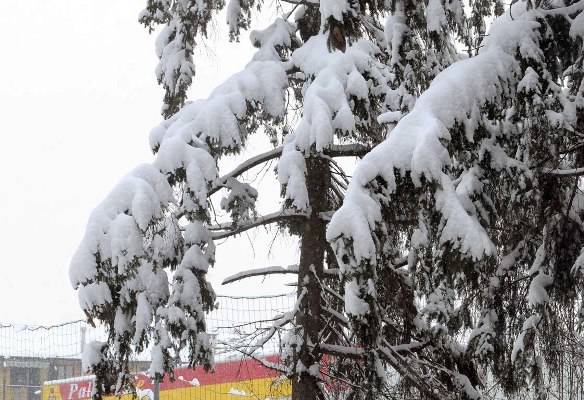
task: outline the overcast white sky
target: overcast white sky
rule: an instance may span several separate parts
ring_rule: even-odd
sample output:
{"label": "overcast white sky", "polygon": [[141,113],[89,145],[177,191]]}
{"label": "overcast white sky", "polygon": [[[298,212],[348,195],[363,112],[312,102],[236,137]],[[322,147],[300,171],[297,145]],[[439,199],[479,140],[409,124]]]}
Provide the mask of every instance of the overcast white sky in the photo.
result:
{"label": "overcast white sky", "polygon": [[[2,2],[0,15],[0,185],[0,323],[52,324],[81,317],[76,296],[70,286],[67,273],[69,262],[83,234],[88,216],[92,210],[123,175],[140,163],[153,160],[148,145],[148,133],[161,119],[159,112],[162,93],[155,80],[154,38],[136,20],[146,0],[16,0]],[[261,232],[219,245],[217,265],[209,278],[215,283],[239,269],[292,262],[296,259],[295,240],[289,239],[279,240],[269,256],[264,245],[275,235],[273,231],[269,233]],[[217,83],[244,66],[252,51],[245,34],[241,44],[226,45],[220,32],[197,51],[197,74],[190,98],[205,97]],[[215,284],[218,293],[254,294],[287,291],[280,283],[294,280],[290,277],[281,279],[255,280],[246,284],[225,288]],[[274,200],[279,188],[273,186],[265,197]],[[217,32],[223,30],[224,18],[219,16]],[[268,212],[278,207],[273,202],[265,206]],[[263,147],[262,142],[255,141],[254,150]]]}

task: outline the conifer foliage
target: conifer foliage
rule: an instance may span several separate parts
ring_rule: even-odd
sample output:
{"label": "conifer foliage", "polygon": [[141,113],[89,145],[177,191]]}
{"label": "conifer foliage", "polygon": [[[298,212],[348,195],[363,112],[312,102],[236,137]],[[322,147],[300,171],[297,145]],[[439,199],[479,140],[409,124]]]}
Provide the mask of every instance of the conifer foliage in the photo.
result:
{"label": "conifer foliage", "polygon": [[[252,1],[149,0],[139,20],[147,26],[164,25],[155,44],[160,63],[156,75],[165,92],[162,123],[149,136],[155,160],[130,172],[92,213],[84,237],[71,263],[70,276],[88,320],[104,322],[109,332],[108,343],[89,345],[85,365],[98,375],[98,391],[121,390],[132,382],[127,363],[133,352],[152,349],[151,375],[159,377],[181,361],[213,368],[212,348],[205,324],[205,313],[214,307],[214,293],[205,275],[216,259],[214,242],[262,225],[275,224],[300,238],[300,264],[289,271],[298,274],[298,302],[247,353],[251,357],[274,333],[288,325],[281,365],[271,365],[293,380],[293,399],[351,398],[440,399],[486,398],[499,391],[511,396],[527,393],[542,399],[558,388],[554,372],[567,348],[582,342],[579,332],[584,314],[584,197],[579,185],[584,171],[584,0],[515,0],[508,6],[497,0],[387,0],[282,0],[285,12],[264,29],[249,33],[256,50],[246,67],[220,84],[207,99],[184,102],[194,75],[193,48],[218,13],[225,8],[231,41],[250,27],[254,10],[270,5]],[[241,178],[243,172],[275,158],[282,197],[270,215],[258,215],[254,203],[262,194]],[[242,152],[251,134],[268,135],[274,147],[227,172],[218,170],[219,159]],[[218,204],[231,217],[226,223],[214,224],[212,204],[220,193],[225,196]],[[255,274],[282,273],[270,269],[240,273],[234,280]]]}

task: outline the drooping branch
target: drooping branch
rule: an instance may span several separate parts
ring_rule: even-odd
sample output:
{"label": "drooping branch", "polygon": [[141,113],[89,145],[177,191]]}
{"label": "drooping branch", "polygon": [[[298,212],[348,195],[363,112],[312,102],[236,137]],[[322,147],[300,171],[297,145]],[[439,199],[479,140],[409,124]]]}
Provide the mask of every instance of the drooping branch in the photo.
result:
{"label": "drooping branch", "polygon": [[[321,343],[317,346],[322,352],[329,355],[338,356],[354,359],[366,359],[367,353],[365,349],[361,347],[339,345],[335,345],[327,343]],[[394,346],[387,345],[378,347],[381,353],[380,356],[384,359],[388,360],[390,354],[399,354],[400,352],[407,353],[415,352],[424,348],[428,345],[428,342],[413,342],[411,343]],[[398,360],[405,363],[406,361],[401,355]]]}
{"label": "drooping branch", "polygon": [[[393,347],[380,346],[378,354],[384,360],[406,379],[415,386],[424,394],[430,399],[439,399],[439,396],[426,381],[412,368],[411,361],[406,359],[399,355]],[[331,344],[325,343],[321,343],[316,346],[324,353],[333,356],[361,360],[367,359],[367,353],[364,348]]]}
{"label": "drooping branch", "polygon": [[338,292],[327,285],[323,287],[323,288],[326,293],[328,293],[344,304],[344,297],[339,293]]}
{"label": "drooping branch", "polygon": [[394,350],[390,347],[381,346],[379,355],[393,367],[397,372],[420,390],[427,398],[437,400],[441,398],[438,394],[412,367],[409,363]]}
{"label": "drooping branch", "polygon": [[343,326],[348,327],[350,324],[349,320],[344,315],[330,307],[323,307],[323,310],[332,317]]}
{"label": "drooping branch", "polygon": [[357,359],[361,360],[366,358],[366,353],[364,348],[344,346],[342,345],[337,345],[326,343],[321,343],[317,346],[322,352],[328,355],[340,357],[344,358]]}
{"label": "drooping branch", "polygon": [[288,368],[284,365],[270,362],[265,359],[265,357],[259,356],[250,352],[246,351],[240,347],[233,345],[227,341],[219,342],[228,349],[237,352],[243,356],[252,359],[260,364],[264,367],[278,372],[284,375],[288,375],[290,372]]}

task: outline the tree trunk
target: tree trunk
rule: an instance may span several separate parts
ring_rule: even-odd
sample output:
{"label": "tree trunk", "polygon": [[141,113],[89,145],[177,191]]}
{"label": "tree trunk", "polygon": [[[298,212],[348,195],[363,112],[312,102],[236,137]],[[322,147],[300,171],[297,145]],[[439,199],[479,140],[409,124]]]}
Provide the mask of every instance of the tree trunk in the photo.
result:
{"label": "tree trunk", "polygon": [[307,173],[306,181],[311,210],[311,214],[304,224],[301,242],[298,281],[298,296],[306,290],[296,321],[298,326],[303,329],[303,343],[298,352],[297,369],[300,362],[305,368],[293,381],[292,400],[304,400],[323,399],[324,397],[319,387],[319,379],[306,370],[312,365],[320,363],[320,356],[313,351],[313,345],[317,344],[322,340],[319,336],[322,329],[321,290],[319,282],[322,278],[323,274],[326,243],[326,223],[319,218],[319,212],[328,211],[328,200],[327,195],[330,182],[330,173],[328,161],[322,158],[312,157],[306,159]]}

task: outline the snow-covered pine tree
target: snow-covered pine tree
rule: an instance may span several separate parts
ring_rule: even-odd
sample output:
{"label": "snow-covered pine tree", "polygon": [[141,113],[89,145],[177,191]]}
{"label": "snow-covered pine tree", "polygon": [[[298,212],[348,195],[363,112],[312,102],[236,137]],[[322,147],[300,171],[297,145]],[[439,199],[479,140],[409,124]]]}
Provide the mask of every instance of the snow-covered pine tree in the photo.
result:
{"label": "snow-covered pine tree", "polygon": [[[215,259],[214,241],[274,222],[300,237],[299,304],[277,324],[294,323],[296,327],[288,340],[281,370],[293,379],[294,399],[324,398],[323,382],[340,379],[352,398],[382,398],[390,370],[399,373],[403,398],[477,397],[481,388],[493,381],[512,393],[528,386],[544,390],[545,367],[554,363],[551,329],[572,338],[582,295],[580,197],[578,186],[582,128],[582,46],[584,1],[517,1],[505,11],[500,1],[472,1],[467,8],[461,0],[315,1],[286,0],[289,11],[263,30],[250,33],[251,40],[258,49],[245,69],[226,80],[206,99],[183,105],[194,73],[193,47],[224,2],[149,1],[140,19],[146,26],[165,25],[157,40],[158,78],[166,91],[162,115],[168,118],[151,132],[150,141],[156,160],[131,172],[93,212],[85,236],[73,260],[70,276],[88,318],[104,322],[109,332],[108,343],[91,345],[85,359],[102,384],[115,378],[117,391],[131,382],[127,363],[131,353],[152,347],[152,374],[159,376],[178,362],[179,350],[187,349],[189,363],[212,367],[212,352],[203,314],[214,306],[214,293],[204,276]],[[260,193],[241,179],[242,172],[278,157],[277,173],[284,199],[273,214],[258,216],[253,205]],[[275,147],[248,160],[231,172],[218,171],[218,160],[243,150],[249,134],[269,134]],[[250,26],[254,1],[231,0],[226,7],[231,40]],[[225,194],[220,204],[232,218],[216,226],[211,221],[213,198]],[[351,166],[337,157],[364,156],[350,178]],[[321,361],[327,353],[336,364],[324,374]],[[485,38],[486,20],[503,12]]]}
{"label": "snow-covered pine tree", "polygon": [[327,234],[334,247],[346,287],[346,307],[356,328],[367,338],[366,349],[373,361],[389,350],[394,358],[407,360],[411,374],[423,377],[430,387],[443,388],[441,399],[459,391],[469,398],[479,398],[482,387],[499,386],[509,395],[530,390],[535,398],[545,398],[554,388],[559,356],[566,343],[574,343],[582,323],[582,260],[583,234],[580,178],[583,174],[582,132],[584,112],[582,75],[584,14],[584,1],[518,1],[492,24],[476,55],[456,62],[437,76],[408,114],[401,119],[385,140],[358,163],[341,209],[334,214]]}

